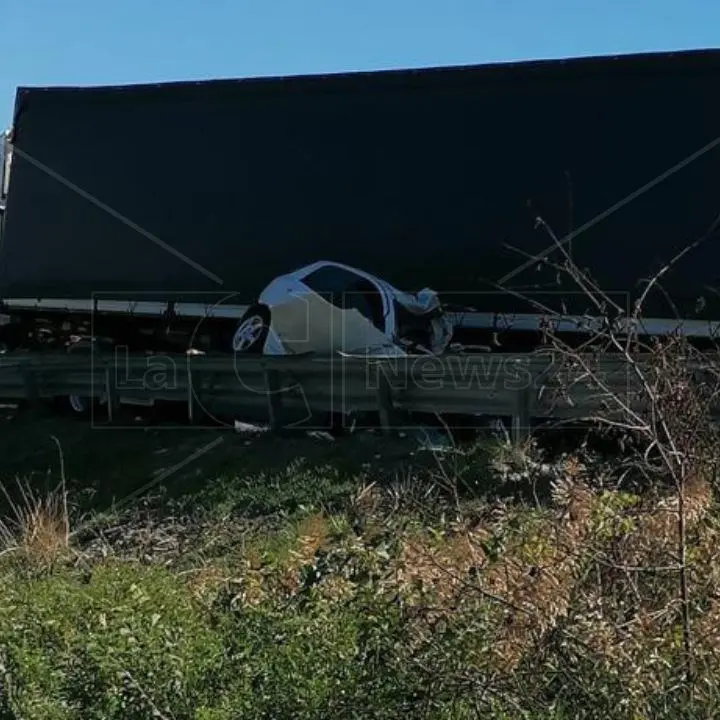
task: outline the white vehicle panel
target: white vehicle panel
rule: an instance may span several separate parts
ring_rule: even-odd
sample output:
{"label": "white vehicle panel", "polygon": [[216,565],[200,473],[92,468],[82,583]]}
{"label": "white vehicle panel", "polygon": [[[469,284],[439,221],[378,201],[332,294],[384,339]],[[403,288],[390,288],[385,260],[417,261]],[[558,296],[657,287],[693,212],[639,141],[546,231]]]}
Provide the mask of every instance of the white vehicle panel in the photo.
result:
{"label": "white vehicle panel", "polygon": [[[362,347],[365,342],[377,344],[379,337],[383,343],[387,342],[386,336],[368,323],[367,319],[356,311],[344,311],[326,300],[302,282],[314,271],[332,264],[318,262],[294,272],[275,278],[260,295],[259,302],[271,309],[271,334],[273,338],[274,354],[280,352],[281,347],[290,353],[323,352],[340,352],[349,347]],[[342,268],[367,280],[366,274],[356,272],[351,268]],[[266,342],[265,353],[269,349]]]}
{"label": "white vehicle panel", "polygon": [[[442,351],[448,346],[452,326],[443,320],[438,295],[427,287],[416,294],[402,292],[383,280],[363,271],[339,263],[319,261],[273,279],[259,296],[258,302],[270,310],[270,329],[262,351],[266,354],[333,353],[395,357],[407,354],[397,324],[396,308],[403,308],[403,314],[418,318],[410,324],[423,326],[425,315],[429,352]],[[366,302],[352,296],[358,286],[362,295],[367,290]],[[346,293],[342,306],[334,303],[338,296]]]}
{"label": "white vehicle panel", "polygon": [[288,351],[296,353],[311,352],[355,352],[371,345],[387,344],[387,337],[355,309],[345,311],[333,305],[317,294],[309,290],[294,302],[286,302],[272,307],[272,327]]}

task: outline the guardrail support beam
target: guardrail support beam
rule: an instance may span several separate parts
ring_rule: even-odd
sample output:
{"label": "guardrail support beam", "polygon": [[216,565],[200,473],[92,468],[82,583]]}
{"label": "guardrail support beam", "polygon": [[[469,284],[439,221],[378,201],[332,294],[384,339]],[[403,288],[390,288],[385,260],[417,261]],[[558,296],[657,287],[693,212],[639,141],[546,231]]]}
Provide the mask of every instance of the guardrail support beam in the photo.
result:
{"label": "guardrail support beam", "polygon": [[265,370],[265,376],[266,394],[268,405],[268,412],[270,428],[274,431],[279,431],[282,427],[283,413],[280,376],[277,370]]}
{"label": "guardrail support beam", "polygon": [[32,366],[30,362],[21,366],[21,373],[24,385],[26,406],[31,414],[40,411],[41,405],[39,382],[37,378],[35,369]]}
{"label": "guardrail support beam", "polygon": [[115,378],[114,367],[107,363],[105,365],[105,388],[107,412],[107,418],[109,423],[114,423],[115,412],[118,405],[118,401],[116,384],[114,381]]}
{"label": "guardrail support beam", "polygon": [[396,414],[391,385],[382,370],[378,375],[377,402],[380,422],[383,433],[390,434],[395,427]]}
{"label": "guardrail support beam", "polygon": [[198,399],[195,388],[196,386],[201,386],[201,379],[199,375],[199,371],[188,368],[187,381],[187,404],[188,420],[191,424],[195,421],[196,415],[196,408],[198,403]]}
{"label": "guardrail support beam", "polygon": [[515,397],[515,410],[512,417],[512,438],[513,442],[519,444],[525,442],[529,437],[531,433],[530,394],[529,389],[521,389],[516,392]]}

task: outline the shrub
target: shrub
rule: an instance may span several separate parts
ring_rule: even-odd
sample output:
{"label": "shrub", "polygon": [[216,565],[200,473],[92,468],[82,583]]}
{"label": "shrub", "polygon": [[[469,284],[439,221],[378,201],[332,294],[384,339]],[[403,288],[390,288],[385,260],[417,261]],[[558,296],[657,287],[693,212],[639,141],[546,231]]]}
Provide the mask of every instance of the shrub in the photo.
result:
{"label": "shrub", "polygon": [[66,573],[32,581],[18,580],[5,588],[0,624],[0,647],[4,648],[5,681],[2,691],[5,703],[17,717],[27,718],[96,718],[129,720],[154,716],[192,717],[194,709],[213,693],[213,676],[221,666],[223,646],[204,611],[195,606],[182,582],[163,569],[115,563],[98,566],[87,581]]}

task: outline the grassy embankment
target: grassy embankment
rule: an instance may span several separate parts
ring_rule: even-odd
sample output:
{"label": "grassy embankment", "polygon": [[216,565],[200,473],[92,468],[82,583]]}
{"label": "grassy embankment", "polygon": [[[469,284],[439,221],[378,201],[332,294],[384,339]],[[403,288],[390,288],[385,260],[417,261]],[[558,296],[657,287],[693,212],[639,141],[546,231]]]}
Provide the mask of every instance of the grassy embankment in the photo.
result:
{"label": "grassy embankment", "polygon": [[3,594],[0,610],[0,717],[48,720],[161,718],[211,720],[230,718],[621,718],[713,716],[720,696],[720,565],[720,518],[711,486],[701,477],[686,487],[689,634],[685,633],[677,570],[678,525],[671,490],[620,487],[617,467],[575,455],[542,465],[534,451],[489,444],[476,446],[465,455],[440,458],[417,452],[411,442],[357,438],[335,441],[254,439],[206,431],[161,429],[93,430],[82,423],[16,420],[5,422],[0,440],[4,489],[0,566]]}

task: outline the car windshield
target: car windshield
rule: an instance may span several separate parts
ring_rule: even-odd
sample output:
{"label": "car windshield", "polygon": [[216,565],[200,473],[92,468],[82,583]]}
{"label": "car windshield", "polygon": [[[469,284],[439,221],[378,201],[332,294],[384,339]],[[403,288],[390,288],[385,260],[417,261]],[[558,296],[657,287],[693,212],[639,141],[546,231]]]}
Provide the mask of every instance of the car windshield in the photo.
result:
{"label": "car windshield", "polygon": [[324,266],[306,276],[303,280],[304,284],[329,302],[344,310],[355,309],[365,317],[379,329],[384,332],[384,323],[385,315],[381,295],[374,283],[359,275],[348,270],[334,266]]}

